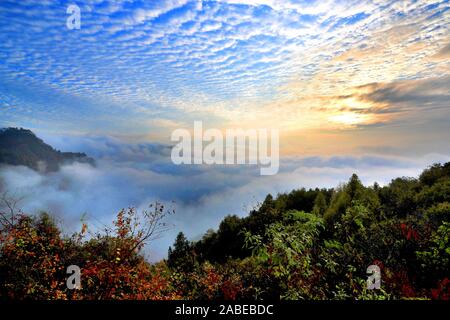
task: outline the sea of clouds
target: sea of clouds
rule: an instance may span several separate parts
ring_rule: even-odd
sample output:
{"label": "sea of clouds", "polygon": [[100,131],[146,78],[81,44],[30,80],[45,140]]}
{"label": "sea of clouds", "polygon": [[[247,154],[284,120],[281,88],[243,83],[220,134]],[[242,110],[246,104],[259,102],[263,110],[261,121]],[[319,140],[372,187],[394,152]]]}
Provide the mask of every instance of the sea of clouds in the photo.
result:
{"label": "sea of clouds", "polygon": [[322,157],[281,157],[279,174],[272,176],[260,176],[258,167],[245,165],[233,166],[173,165],[170,158],[171,146],[155,143],[125,143],[113,137],[62,137],[48,136],[43,139],[58,149],[65,151],[81,151],[96,159],[96,166],[78,163],[62,166],[59,171],[50,173],[37,172],[22,166],[6,166],[0,168],[0,191],[21,199],[18,206],[25,212],[34,214],[44,210],[54,215],[64,231],[68,233],[80,230],[81,218],[86,219],[91,230],[111,224],[119,209],[134,206],[142,210],[157,200],[176,210],[168,222],[173,226],[163,237],[146,246],[147,259],[154,261],[164,258],[177,233],[182,230],[190,239],[197,239],[210,228],[216,228],[226,214],[245,215],[270,193],[288,192],[295,188],[334,187],[347,180],[352,173],[357,173],[365,184],[386,184],[393,178],[400,176],[416,176],[425,168],[433,163],[450,161],[450,155],[430,154],[419,157],[382,156],[378,155]]}

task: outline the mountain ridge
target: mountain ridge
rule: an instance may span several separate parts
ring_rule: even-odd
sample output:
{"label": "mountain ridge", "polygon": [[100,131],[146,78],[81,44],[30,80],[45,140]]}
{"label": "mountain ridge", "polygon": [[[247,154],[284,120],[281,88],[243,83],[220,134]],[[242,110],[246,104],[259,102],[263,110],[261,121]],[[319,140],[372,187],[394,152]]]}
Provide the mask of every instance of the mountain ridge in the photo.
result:
{"label": "mountain ridge", "polygon": [[0,128],[0,165],[25,166],[37,171],[51,172],[56,171],[64,164],[77,162],[95,165],[94,159],[81,152],[62,152],[53,148],[38,137],[29,129],[9,127],[7,128]]}

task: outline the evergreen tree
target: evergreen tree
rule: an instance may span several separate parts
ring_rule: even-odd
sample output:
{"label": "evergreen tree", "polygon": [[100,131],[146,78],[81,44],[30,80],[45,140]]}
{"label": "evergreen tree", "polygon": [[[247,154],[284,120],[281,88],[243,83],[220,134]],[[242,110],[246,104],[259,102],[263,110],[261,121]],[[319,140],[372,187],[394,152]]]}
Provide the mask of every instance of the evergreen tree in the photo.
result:
{"label": "evergreen tree", "polygon": [[185,236],[183,232],[179,232],[175,240],[173,247],[169,247],[168,254],[168,259],[167,263],[170,268],[184,270],[182,271],[187,271],[193,267],[194,262],[194,258],[192,254],[192,245]]}

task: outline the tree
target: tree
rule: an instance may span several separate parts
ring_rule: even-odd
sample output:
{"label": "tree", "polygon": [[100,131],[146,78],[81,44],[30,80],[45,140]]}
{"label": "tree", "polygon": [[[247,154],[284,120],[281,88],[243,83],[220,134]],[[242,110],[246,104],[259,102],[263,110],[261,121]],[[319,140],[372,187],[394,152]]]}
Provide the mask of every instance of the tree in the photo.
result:
{"label": "tree", "polygon": [[195,263],[193,253],[193,247],[185,236],[183,232],[179,232],[175,240],[173,247],[169,247],[168,254],[168,258],[167,263],[169,267],[180,271],[187,272],[191,271],[193,268]]}
{"label": "tree", "polygon": [[64,253],[64,242],[54,221],[47,213],[43,213],[37,217],[32,218],[21,214],[15,216],[15,224],[1,230],[0,237],[0,297],[14,299],[23,299],[29,297],[36,299],[67,299],[65,283],[65,268],[62,257]]}
{"label": "tree", "polygon": [[313,213],[319,216],[323,216],[324,213],[327,208],[327,202],[325,196],[322,192],[319,191],[314,201]]}
{"label": "tree", "polygon": [[361,197],[364,190],[364,187],[361,182],[359,178],[356,174],[352,174],[352,175],[347,184],[345,189],[351,200],[352,199],[357,199]]}

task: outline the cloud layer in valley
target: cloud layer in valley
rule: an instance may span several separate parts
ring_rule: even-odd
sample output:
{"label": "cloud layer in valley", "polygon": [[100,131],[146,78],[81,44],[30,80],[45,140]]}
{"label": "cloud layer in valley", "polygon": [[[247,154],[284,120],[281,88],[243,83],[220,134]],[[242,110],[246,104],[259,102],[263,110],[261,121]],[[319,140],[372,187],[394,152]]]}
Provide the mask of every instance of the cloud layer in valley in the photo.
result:
{"label": "cloud layer in valley", "polygon": [[46,209],[58,218],[66,232],[79,230],[81,218],[85,217],[93,230],[111,222],[119,209],[134,206],[142,210],[155,201],[159,201],[175,209],[176,213],[169,220],[173,227],[165,236],[147,248],[150,260],[157,260],[164,257],[177,232],[183,231],[192,239],[196,239],[209,228],[216,228],[223,217],[228,214],[244,215],[269,193],[287,192],[299,187],[334,187],[348,179],[353,172],[358,173],[364,183],[371,184],[376,181],[383,184],[398,176],[415,176],[425,167],[435,162],[450,161],[450,156],[431,154],[415,159],[396,156],[367,155],[363,156],[307,157],[282,157],[279,174],[271,177],[260,176],[258,167],[240,166],[175,166],[170,161],[170,146],[148,143],[136,144],[124,143],[117,139],[109,137],[58,137],[45,138],[59,149],[83,151],[97,159],[96,167],[78,163],[64,166],[57,172],[43,174],[24,167],[0,167],[0,188],[13,196],[23,198],[19,205],[25,212],[36,213]]}

